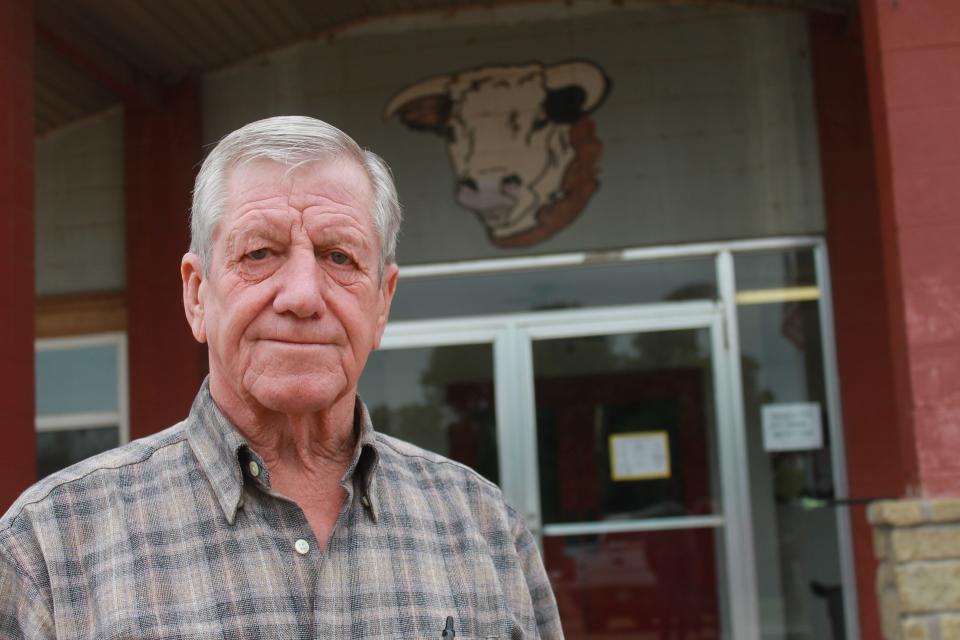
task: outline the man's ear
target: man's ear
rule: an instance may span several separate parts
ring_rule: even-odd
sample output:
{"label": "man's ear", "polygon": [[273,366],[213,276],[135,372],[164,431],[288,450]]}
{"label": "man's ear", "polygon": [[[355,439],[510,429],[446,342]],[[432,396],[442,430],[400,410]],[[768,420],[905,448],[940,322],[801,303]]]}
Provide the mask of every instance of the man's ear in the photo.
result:
{"label": "man's ear", "polygon": [[188,253],[183,256],[181,263],[182,292],[184,309],[187,321],[196,340],[201,343],[206,343],[206,338],[203,295],[205,286],[203,267],[199,255]]}
{"label": "man's ear", "polygon": [[382,299],[381,311],[377,318],[376,337],[374,349],[378,348],[388,320],[392,299],[395,293],[399,274],[399,269],[396,263],[392,263],[384,266],[384,271],[381,279],[380,292]]}

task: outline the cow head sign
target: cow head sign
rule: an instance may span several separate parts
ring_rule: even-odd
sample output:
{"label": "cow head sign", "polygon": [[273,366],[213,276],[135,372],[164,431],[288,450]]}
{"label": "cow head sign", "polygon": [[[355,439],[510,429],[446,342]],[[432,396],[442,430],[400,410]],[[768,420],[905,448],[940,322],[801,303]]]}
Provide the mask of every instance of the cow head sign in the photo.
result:
{"label": "cow head sign", "polygon": [[602,145],[595,136],[593,122],[586,116],[600,105],[608,92],[609,82],[604,73],[593,63],[580,61],[548,65],[537,63],[512,66],[489,66],[428,79],[407,87],[391,99],[386,109],[386,118],[396,116],[412,130],[438,133],[446,139],[456,182],[456,198],[460,204],[478,215],[494,244],[507,247],[531,246],[559,232],[581,212],[598,185],[597,176]]}

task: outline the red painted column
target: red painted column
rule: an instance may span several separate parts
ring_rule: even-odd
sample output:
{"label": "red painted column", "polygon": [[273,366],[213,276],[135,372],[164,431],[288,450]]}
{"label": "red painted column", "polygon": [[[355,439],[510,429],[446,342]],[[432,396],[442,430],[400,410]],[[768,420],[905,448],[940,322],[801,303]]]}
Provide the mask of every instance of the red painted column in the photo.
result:
{"label": "red painted column", "polygon": [[0,511],[5,511],[21,492],[36,479],[36,440],[34,422],[34,301],[35,297],[34,236],[34,112],[33,85],[34,53],[33,0],[0,0],[0,364],[0,413],[3,417],[3,445],[0,449]]}
{"label": "red painted column", "polygon": [[[809,24],[822,177],[834,304],[835,325],[850,496],[864,498],[901,497],[916,479],[916,460],[911,423],[902,419],[897,389],[910,386],[896,360],[891,340],[890,308],[897,303],[886,287],[884,242],[880,224],[874,146],[861,32],[856,21],[840,16],[812,15]],[[863,638],[881,638],[880,621],[875,585],[877,564],[874,555],[872,530],[865,517],[865,506],[851,508],[854,554],[856,563],[860,626]]]}
{"label": "red painted column", "polygon": [[131,438],[148,435],[180,421],[186,416],[204,374],[206,365],[205,349],[194,341],[183,314],[179,268],[181,258],[189,246],[188,216],[194,177],[201,157],[201,115],[199,89],[195,83],[186,82],[165,92],[158,105],[128,105],[125,116],[125,159],[129,391]]}
{"label": "red painted column", "polygon": [[960,4],[954,0],[861,0],[861,6],[876,157],[881,228],[883,233],[886,289],[891,294],[890,319],[893,358],[904,381],[898,384],[898,415],[904,432],[913,432],[917,474],[916,492],[925,496],[960,495],[960,205]]}

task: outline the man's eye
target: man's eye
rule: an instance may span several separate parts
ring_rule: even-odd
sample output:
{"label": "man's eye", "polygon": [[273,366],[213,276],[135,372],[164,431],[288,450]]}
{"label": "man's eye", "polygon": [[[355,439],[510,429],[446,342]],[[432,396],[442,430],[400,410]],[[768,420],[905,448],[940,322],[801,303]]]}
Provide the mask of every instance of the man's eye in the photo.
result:
{"label": "man's eye", "polygon": [[351,262],[351,258],[342,252],[334,251],[329,254],[330,260],[336,264],[343,266],[348,264]]}
{"label": "man's eye", "polygon": [[266,258],[270,254],[270,250],[267,248],[261,248],[250,252],[246,254],[246,257],[256,261],[262,260]]}

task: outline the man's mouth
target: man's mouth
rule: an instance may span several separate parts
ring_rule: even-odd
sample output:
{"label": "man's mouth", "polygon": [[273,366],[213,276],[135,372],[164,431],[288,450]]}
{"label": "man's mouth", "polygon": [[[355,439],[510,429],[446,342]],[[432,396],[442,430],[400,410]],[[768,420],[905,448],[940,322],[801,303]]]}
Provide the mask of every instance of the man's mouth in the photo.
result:
{"label": "man's mouth", "polygon": [[300,346],[326,346],[332,344],[328,341],[291,338],[266,338],[261,340],[263,342],[269,342],[283,345]]}

